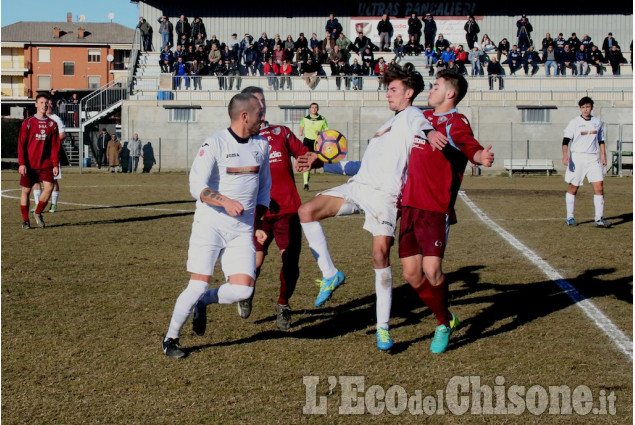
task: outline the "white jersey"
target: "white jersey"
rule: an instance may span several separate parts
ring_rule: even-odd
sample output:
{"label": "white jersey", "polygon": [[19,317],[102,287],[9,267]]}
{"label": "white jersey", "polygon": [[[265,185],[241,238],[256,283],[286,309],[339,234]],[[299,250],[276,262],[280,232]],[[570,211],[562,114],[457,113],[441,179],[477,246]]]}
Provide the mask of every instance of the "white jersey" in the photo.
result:
{"label": "white jersey", "polygon": [[581,116],[578,116],[570,121],[564,131],[564,137],[571,139],[568,150],[572,153],[580,153],[597,154],[599,147],[598,141],[604,141],[603,128],[602,120],[592,115],[588,121]]}
{"label": "white jersey", "polygon": [[[228,128],[214,134],[206,139],[193,162],[189,178],[191,195],[197,200],[197,207],[195,215],[205,219],[211,218],[210,223],[227,230],[246,231],[253,231],[256,205],[269,206],[270,197],[271,178],[269,164],[269,144],[266,139],[258,135],[252,136],[247,140],[238,138]],[[204,188],[209,188],[229,198],[241,203],[245,212],[240,216],[232,217],[221,207],[210,206],[200,200],[200,195]]]}
{"label": "white jersey", "polygon": [[58,127],[58,130],[59,134],[65,133],[65,127],[60,117],[55,114],[52,114],[48,116],[48,117],[54,120],[56,123]]}
{"label": "white jersey", "polygon": [[400,112],[380,127],[371,140],[363,156],[358,173],[348,181],[359,183],[384,192],[395,198],[399,196],[406,177],[408,160],[413,143],[417,140],[426,139],[424,130],[433,130],[432,126],[425,118],[420,109],[410,106]]}

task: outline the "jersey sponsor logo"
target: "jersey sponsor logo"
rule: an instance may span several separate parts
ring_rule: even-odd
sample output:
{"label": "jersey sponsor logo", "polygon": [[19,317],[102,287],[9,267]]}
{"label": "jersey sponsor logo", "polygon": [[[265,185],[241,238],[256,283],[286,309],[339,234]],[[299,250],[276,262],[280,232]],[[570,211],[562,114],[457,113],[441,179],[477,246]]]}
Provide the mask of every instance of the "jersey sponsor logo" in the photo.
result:
{"label": "jersey sponsor logo", "polygon": [[237,157],[241,156],[237,153],[228,153],[226,156],[226,158],[229,158]]}
{"label": "jersey sponsor logo", "polygon": [[580,135],[582,135],[597,134],[599,132],[596,130],[589,130],[587,131],[582,131],[581,130]]}
{"label": "jersey sponsor logo", "polygon": [[271,151],[269,156],[270,162],[273,159],[280,158],[282,157],[282,153],[278,151]]}
{"label": "jersey sponsor logo", "polygon": [[232,175],[249,175],[258,174],[259,172],[260,167],[258,166],[245,166],[243,167],[228,167],[226,171],[227,171],[227,174]]}

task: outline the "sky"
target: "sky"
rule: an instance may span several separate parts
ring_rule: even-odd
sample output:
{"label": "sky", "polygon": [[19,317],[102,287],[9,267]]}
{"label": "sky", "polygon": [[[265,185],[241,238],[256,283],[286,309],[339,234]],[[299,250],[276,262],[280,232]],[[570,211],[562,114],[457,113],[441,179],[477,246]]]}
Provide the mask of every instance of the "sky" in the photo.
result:
{"label": "sky", "polygon": [[111,21],[135,29],[139,18],[138,5],[127,0],[111,0],[107,1],[99,0],[29,0],[25,2],[17,0],[0,0],[0,22],[2,27],[20,21],[36,21],[65,22],[67,18],[67,12],[72,12],[74,22],[78,21],[79,14],[85,15],[85,22],[110,22],[108,16],[111,12],[115,15]]}

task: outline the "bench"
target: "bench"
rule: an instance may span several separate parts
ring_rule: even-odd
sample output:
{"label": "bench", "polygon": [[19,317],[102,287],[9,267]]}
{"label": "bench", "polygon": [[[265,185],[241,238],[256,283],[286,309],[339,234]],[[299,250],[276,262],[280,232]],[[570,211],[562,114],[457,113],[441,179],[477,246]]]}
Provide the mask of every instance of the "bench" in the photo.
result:
{"label": "bench", "polygon": [[553,160],[549,159],[504,159],[504,168],[510,172],[511,175],[515,171],[525,172],[534,171],[539,171],[546,172],[548,176],[555,170]]}
{"label": "bench", "polygon": [[[607,174],[610,173],[613,175],[616,175],[620,173],[621,169],[628,168],[632,169],[633,165],[632,161],[627,163],[620,162],[620,151],[611,151],[611,155],[612,157],[610,167],[607,171]],[[621,154],[622,159],[625,157],[633,157],[633,151],[622,151]]]}

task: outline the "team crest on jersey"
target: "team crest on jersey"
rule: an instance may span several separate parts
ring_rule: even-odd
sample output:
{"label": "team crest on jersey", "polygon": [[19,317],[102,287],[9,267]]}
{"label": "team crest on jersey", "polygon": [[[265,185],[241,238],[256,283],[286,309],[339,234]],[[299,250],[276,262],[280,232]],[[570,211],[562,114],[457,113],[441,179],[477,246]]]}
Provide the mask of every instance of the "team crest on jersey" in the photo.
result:
{"label": "team crest on jersey", "polygon": [[204,156],[204,149],[202,148],[199,152],[199,156],[202,156],[200,157]]}
{"label": "team crest on jersey", "polygon": [[281,128],[279,127],[275,127],[272,129],[272,133],[275,135],[279,135],[281,132]]}
{"label": "team crest on jersey", "polygon": [[448,119],[448,117],[446,116],[443,116],[439,117],[439,118],[437,122],[439,124],[441,124],[447,121]]}
{"label": "team crest on jersey", "polygon": [[52,122],[52,121],[48,123],[48,126],[51,127],[53,126],[54,122]]}
{"label": "team crest on jersey", "polygon": [[262,153],[257,151],[253,151],[252,154],[257,163],[262,163],[263,161],[263,155]]}

